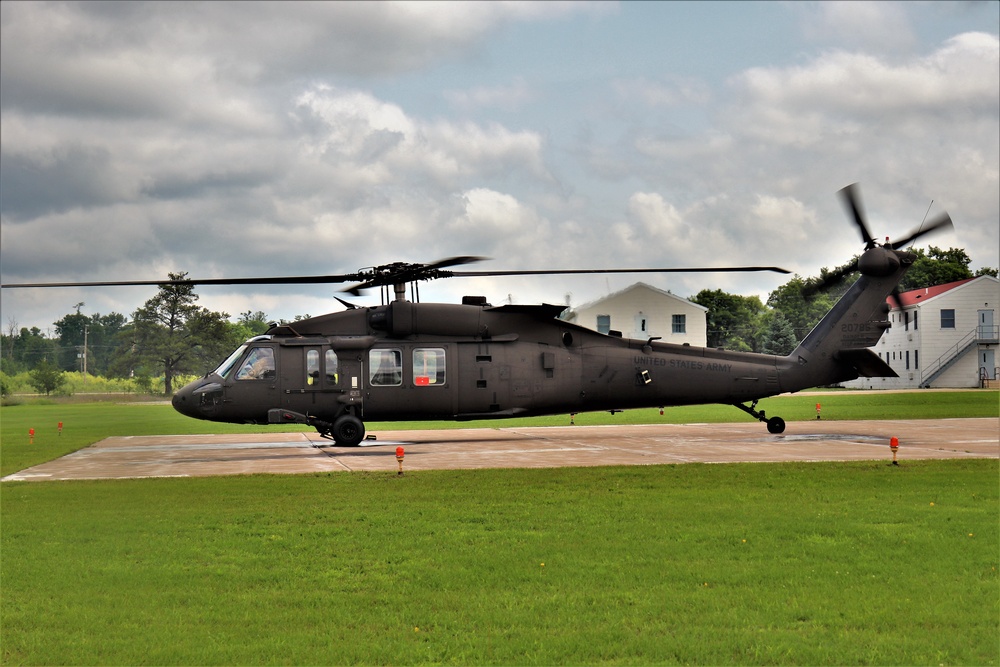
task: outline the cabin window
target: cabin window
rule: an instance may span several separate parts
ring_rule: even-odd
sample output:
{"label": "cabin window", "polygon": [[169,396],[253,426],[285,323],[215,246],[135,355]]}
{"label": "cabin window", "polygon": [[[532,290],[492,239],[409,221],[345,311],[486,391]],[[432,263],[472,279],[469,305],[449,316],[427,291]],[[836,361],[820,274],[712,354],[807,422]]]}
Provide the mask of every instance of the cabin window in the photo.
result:
{"label": "cabin window", "polygon": [[236,376],[236,380],[263,380],[274,379],[276,376],[275,369],[274,352],[272,348],[266,347],[259,347],[251,349]]}
{"label": "cabin window", "polygon": [[335,385],[338,384],[339,378],[339,363],[337,355],[335,351],[331,349],[326,351],[325,356],[325,367],[326,383]]}
{"label": "cabin window", "polygon": [[674,314],[672,317],[672,333],[677,334],[686,334],[686,314]]}
{"label": "cabin window", "polygon": [[941,325],[940,325],[942,329],[955,329],[955,309],[943,309],[940,311]]}
{"label": "cabin window", "polygon": [[597,315],[596,318],[597,332],[604,334],[608,334],[610,330],[611,323],[611,319],[610,315]]}
{"label": "cabin window", "polygon": [[307,386],[314,386],[318,384],[320,375],[320,355],[318,350],[314,349],[309,349],[306,353],[306,382]]}
{"label": "cabin window", "polygon": [[371,386],[400,386],[402,382],[402,352],[397,349],[374,349],[369,352],[369,381]]}
{"label": "cabin window", "polygon": [[444,384],[446,377],[445,369],[446,365],[445,350],[438,348],[419,348],[413,350],[413,385],[418,386],[432,386]]}

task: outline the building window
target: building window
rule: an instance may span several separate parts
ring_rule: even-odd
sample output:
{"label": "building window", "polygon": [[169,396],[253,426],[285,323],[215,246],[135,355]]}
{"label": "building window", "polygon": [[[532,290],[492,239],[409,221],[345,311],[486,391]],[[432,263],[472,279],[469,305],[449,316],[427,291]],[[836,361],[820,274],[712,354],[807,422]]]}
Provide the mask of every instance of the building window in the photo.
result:
{"label": "building window", "polygon": [[918,350],[914,350],[914,368],[915,370],[919,370],[919,355],[918,357],[919,352]]}
{"label": "building window", "polygon": [[686,314],[674,314],[672,317],[672,333],[677,334],[686,334]]}
{"label": "building window", "polygon": [[610,315],[596,315],[597,332],[604,334],[608,334],[610,330]]}
{"label": "building window", "polygon": [[956,324],[955,321],[955,309],[943,309],[940,311],[941,323],[941,329],[954,329]]}
{"label": "building window", "polygon": [[443,385],[445,381],[445,350],[438,348],[418,348],[413,351],[413,385],[418,386],[426,386]]}
{"label": "building window", "polygon": [[908,331],[909,329],[910,322],[909,311],[905,311],[903,315],[904,315],[904,331]]}
{"label": "building window", "polygon": [[905,369],[908,370],[910,369],[910,352],[908,349],[905,354]]}
{"label": "building window", "polygon": [[913,326],[914,330],[918,330],[918,312],[920,311],[915,310],[913,313]]}

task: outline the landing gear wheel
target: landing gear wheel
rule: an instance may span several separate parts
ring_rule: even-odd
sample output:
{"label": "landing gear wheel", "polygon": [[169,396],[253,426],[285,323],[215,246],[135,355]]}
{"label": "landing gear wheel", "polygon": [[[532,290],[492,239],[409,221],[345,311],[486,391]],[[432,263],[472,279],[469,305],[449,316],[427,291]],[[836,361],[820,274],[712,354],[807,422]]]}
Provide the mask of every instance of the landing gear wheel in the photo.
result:
{"label": "landing gear wheel", "polygon": [[357,446],[364,439],[365,429],[363,422],[359,419],[351,415],[343,415],[334,422],[332,431],[332,435],[336,443],[341,446]]}
{"label": "landing gear wheel", "polygon": [[774,434],[778,434],[782,433],[785,429],[785,423],[783,419],[779,417],[772,417],[767,420],[767,426],[768,432]]}

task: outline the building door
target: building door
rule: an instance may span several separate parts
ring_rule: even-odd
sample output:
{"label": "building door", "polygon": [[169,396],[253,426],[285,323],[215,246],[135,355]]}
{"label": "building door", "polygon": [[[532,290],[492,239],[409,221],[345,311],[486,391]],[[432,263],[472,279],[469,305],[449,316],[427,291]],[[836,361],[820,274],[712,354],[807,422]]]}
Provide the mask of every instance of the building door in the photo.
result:
{"label": "building door", "polygon": [[980,350],[979,358],[980,374],[980,379],[988,379],[993,380],[997,379],[997,373],[995,357],[995,351],[991,349]]}
{"label": "building door", "polygon": [[648,320],[646,315],[640,312],[634,316],[634,332],[632,337],[636,339],[646,339],[651,335],[648,329]]}
{"label": "building door", "polygon": [[978,329],[977,336],[980,341],[996,340],[998,337],[997,329],[994,324],[994,310],[978,310]]}

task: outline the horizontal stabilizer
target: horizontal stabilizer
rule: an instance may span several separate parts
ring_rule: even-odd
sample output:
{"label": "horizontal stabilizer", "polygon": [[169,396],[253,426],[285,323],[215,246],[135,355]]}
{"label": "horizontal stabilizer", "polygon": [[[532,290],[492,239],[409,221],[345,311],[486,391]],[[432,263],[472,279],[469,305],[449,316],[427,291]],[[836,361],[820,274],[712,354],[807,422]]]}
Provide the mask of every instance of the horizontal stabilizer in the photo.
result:
{"label": "horizontal stabilizer", "polygon": [[867,348],[858,349],[842,349],[836,353],[836,359],[841,362],[852,366],[860,376],[869,377],[898,377],[897,373],[878,355]]}

